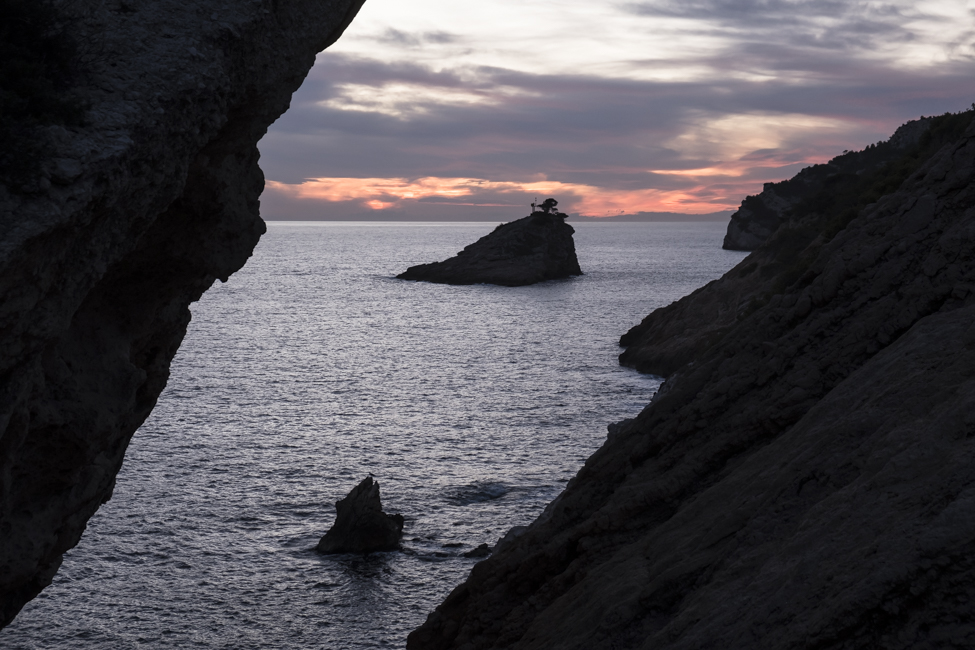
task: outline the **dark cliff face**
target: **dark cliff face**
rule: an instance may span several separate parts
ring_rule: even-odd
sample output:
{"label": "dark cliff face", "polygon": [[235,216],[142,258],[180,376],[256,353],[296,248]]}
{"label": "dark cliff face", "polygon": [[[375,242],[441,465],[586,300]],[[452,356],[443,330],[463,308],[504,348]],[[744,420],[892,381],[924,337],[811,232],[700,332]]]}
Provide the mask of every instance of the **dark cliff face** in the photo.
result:
{"label": "dark cliff face", "polygon": [[[814,165],[804,169],[792,179],[775,183],[766,183],[761,194],[746,197],[738,211],[733,214],[722,247],[731,250],[754,251],[781,226],[792,220],[804,219],[814,212],[833,214],[835,219],[847,221],[870,203],[897,189],[903,181],[947,142],[952,141],[967,122],[963,115],[946,114],[938,117],[921,118],[904,124],[886,141],[872,145],[861,151],[846,152],[824,164]],[[824,222],[819,225],[825,229],[836,228],[832,223]]]}
{"label": "dark cliff face", "polygon": [[524,286],[548,280],[564,278],[582,274],[576,255],[573,238],[574,229],[564,222],[565,215],[536,212],[531,215],[515,221],[500,225],[491,233],[466,247],[457,255],[444,261],[414,266],[396,277],[401,279],[460,285],[483,283],[507,286]]}
{"label": "dark cliff face", "polygon": [[284,110],[319,52],[340,36],[363,0],[286,0],[239,3],[130,0],[122,3],[74,2],[50,5],[79,54],[70,93],[86,115],[74,126],[41,125],[33,135],[43,156],[0,190],[0,422],[0,624],[7,624],[25,603],[51,581],[65,551],[77,543],[91,514],[109,498],[128,442],[155,404],[190,317],[188,308],[217,278],[224,280],[243,265],[265,228],[257,211],[264,178],[258,166],[257,140]]}
{"label": "dark cliff face", "polygon": [[970,604],[975,595],[975,517],[975,266],[975,123],[932,156],[895,191],[869,205],[834,231],[829,212],[781,228],[760,248],[722,278],[650,316],[628,336],[624,362],[668,378],[649,406],[636,418],[611,427],[609,437],[547,511],[520,536],[501,543],[410,637],[408,648],[528,649],[973,647],[975,620]]}

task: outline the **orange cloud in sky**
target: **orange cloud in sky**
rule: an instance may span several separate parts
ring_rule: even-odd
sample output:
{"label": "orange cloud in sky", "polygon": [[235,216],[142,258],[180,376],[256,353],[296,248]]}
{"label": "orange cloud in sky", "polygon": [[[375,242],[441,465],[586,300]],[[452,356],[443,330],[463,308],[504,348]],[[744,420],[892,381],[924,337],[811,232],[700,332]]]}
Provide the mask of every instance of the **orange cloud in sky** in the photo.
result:
{"label": "orange cloud in sky", "polygon": [[[606,216],[623,213],[666,211],[686,213],[704,213],[736,208],[744,194],[722,184],[722,191],[716,192],[705,183],[690,188],[669,190],[653,189],[619,190],[591,185],[550,181],[517,182],[467,178],[426,177],[413,180],[402,178],[315,178],[296,184],[267,181],[265,191],[297,199],[330,202],[358,201],[376,211],[396,206],[399,202],[429,198],[455,199],[470,198],[464,205],[497,205],[498,196],[511,195],[511,205],[527,204],[525,197],[557,197],[565,210],[588,216]],[[741,183],[743,191],[754,192],[761,186],[753,180]],[[694,176],[706,170],[689,170],[679,173]],[[724,172],[724,178],[741,175]],[[478,196],[484,197],[484,202],[477,202]]]}
{"label": "orange cloud in sky", "polygon": [[722,176],[738,177],[743,175],[748,170],[743,168],[707,167],[703,168],[678,170],[651,170],[655,174],[685,176],[689,177]]}

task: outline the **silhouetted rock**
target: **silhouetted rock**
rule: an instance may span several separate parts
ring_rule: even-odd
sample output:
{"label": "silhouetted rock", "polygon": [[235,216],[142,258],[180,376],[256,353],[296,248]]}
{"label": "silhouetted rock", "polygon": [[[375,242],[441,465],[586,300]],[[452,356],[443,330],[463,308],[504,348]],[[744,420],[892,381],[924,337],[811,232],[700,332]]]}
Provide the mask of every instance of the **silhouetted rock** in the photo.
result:
{"label": "silhouetted rock", "polygon": [[444,261],[414,266],[396,277],[401,279],[460,285],[483,283],[507,286],[520,286],[582,274],[576,255],[573,238],[574,229],[563,221],[567,215],[560,213],[535,212],[527,217],[498,226],[494,231],[466,247],[454,257]]}
{"label": "silhouetted rock", "polygon": [[486,543],[482,543],[476,548],[464,553],[463,556],[467,558],[479,558],[488,557],[492,553],[493,549]]}
{"label": "silhouetted rock", "polygon": [[344,498],[336,503],[336,520],[333,526],[321,539],[315,549],[322,553],[363,553],[396,550],[399,546],[405,520],[402,515],[388,515],[383,512],[380,499],[379,484],[370,477],[367,477]]}
{"label": "silhouetted rock", "polygon": [[[266,227],[259,216],[259,196],[264,186],[256,142],[286,109],[318,53],[335,41],[352,19],[363,0],[244,2],[99,2],[36,2],[77,51],[63,95],[88,112],[76,125],[38,127],[25,142],[30,151],[1,147],[0,164],[35,157],[37,166],[24,165],[16,185],[0,182],[0,545],[0,626],[7,624],[27,601],[50,583],[66,551],[77,544],[89,518],[111,495],[129,440],[156,403],[190,319],[189,305],[218,279],[225,280],[245,263]],[[8,88],[4,85],[1,132],[8,128]],[[34,1],[5,2],[3,21],[9,8]],[[5,84],[10,61],[3,59]]]}
{"label": "silhouetted rock", "polygon": [[[921,118],[902,125],[887,141],[877,143],[857,152],[845,152],[826,163],[807,167],[791,179],[774,183],[765,183],[761,194],[746,197],[738,210],[732,215],[722,247],[729,250],[754,251],[786,222],[803,218],[813,211],[841,214],[846,209],[858,210],[868,203],[895,189],[906,176],[937,151],[945,141],[927,132],[942,118]],[[862,205],[844,205],[850,197],[866,200]]]}
{"label": "silhouetted rock", "polygon": [[652,401],[636,418],[619,423],[560,495],[524,533],[499,545],[408,639],[408,649],[698,650],[708,648],[914,649],[975,647],[975,329],[975,110],[931,125],[944,144],[892,192],[869,202],[848,220],[830,212],[813,213],[776,231],[765,244],[721,278],[649,316],[626,337],[625,364],[668,377]]}

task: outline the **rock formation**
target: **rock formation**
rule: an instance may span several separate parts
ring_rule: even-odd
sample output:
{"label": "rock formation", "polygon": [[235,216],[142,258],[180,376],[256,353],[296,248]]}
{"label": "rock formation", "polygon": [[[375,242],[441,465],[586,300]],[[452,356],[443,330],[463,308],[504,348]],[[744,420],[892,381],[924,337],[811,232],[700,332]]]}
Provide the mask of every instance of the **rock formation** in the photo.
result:
{"label": "rock formation", "polygon": [[368,476],[344,498],[336,503],[336,520],[334,524],[318,543],[316,550],[323,554],[344,553],[363,553],[396,550],[399,546],[405,519],[400,515],[387,515],[382,510],[378,483]]}
{"label": "rock formation", "polygon": [[0,190],[0,546],[0,626],[9,622],[26,602],[50,582],[65,551],[77,543],[91,514],[109,498],[129,439],[155,404],[190,318],[188,307],[217,279],[225,280],[245,262],[265,228],[257,212],[263,181],[255,143],[286,107],[319,52],[336,40],[355,15],[363,0],[252,0],[247,2],[154,0],[53,2],[43,5],[75,58],[57,74],[58,91],[83,112],[78,120],[51,118],[0,133],[6,141],[32,144],[22,159],[3,151],[4,182]]}
{"label": "rock formation", "polygon": [[487,543],[483,543],[475,548],[462,554],[466,558],[482,558],[487,557],[494,551]]}
{"label": "rock formation", "polygon": [[565,214],[536,211],[524,218],[498,226],[494,231],[466,247],[455,256],[444,261],[414,266],[396,277],[401,279],[460,285],[484,283],[508,286],[521,286],[582,274],[576,256],[573,238],[574,229],[564,222]]}
{"label": "rock formation", "polygon": [[[766,183],[761,194],[746,197],[731,218],[722,248],[731,250],[753,251],[790,218],[801,219],[814,211],[822,213],[828,211],[840,216],[847,209],[857,211],[866,204],[894,190],[911,173],[941,147],[949,136],[939,129],[939,124],[951,118],[947,115],[934,118],[921,118],[904,124],[886,141],[878,143],[858,152],[846,152],[824,164],[814,165],[804,169],[792,179],[776,183]],[[866,203],[862,205],[841,205],[843,201],[855,196]]]}
{"label": "rock formation", "polygon": [[845,222],[832,213],[813,213],[779,228],[764,245],[720,279],[650,316],[626,336],[623,362],[668,378],[640,416],[611,427],[608,439],[528,530],[500,544],[409,638],[408,649],[443,649],[812,648],[975,648],[975,560],[975,146],[975,111],[944,120],[945,144],[891,193],[869,203]]}

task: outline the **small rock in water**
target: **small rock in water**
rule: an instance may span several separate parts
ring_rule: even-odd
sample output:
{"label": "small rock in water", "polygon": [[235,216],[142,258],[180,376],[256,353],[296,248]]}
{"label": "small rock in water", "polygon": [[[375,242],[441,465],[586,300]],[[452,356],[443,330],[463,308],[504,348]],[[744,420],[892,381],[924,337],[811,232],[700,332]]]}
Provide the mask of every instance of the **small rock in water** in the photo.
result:
{"label": "small rock in water", "polygon": [[321,539],[316,548],[318,552],[326,554],[339,553],[367,553],[377,551],[398,550],[404,524],[403,515],[388,515],[382,511],[378,482],[373,481],[372,477],[367,477],[343,499],[336,503],[336,520],[333,526]]}
{"label": "small rock in water", "polygon": [[463,554],[464,557],[469,558],[480,558],[489,556],[492,552],[494,550],[485,543],[483,543],[474,549]]}

